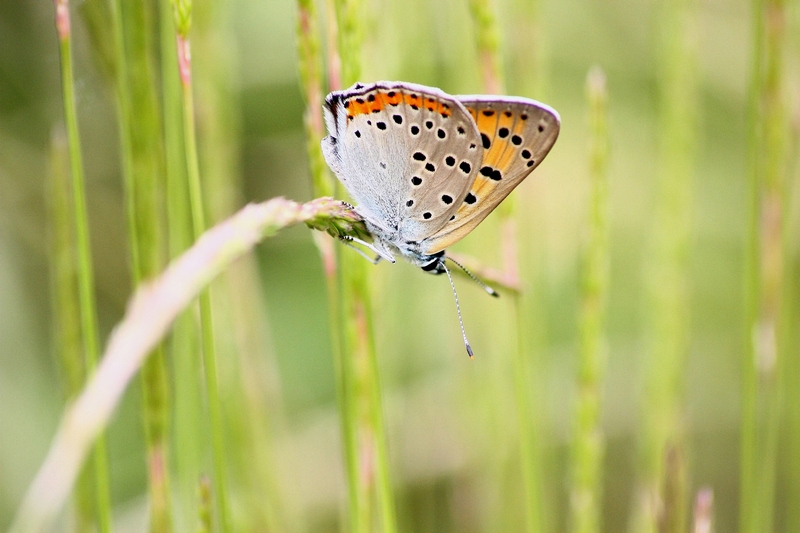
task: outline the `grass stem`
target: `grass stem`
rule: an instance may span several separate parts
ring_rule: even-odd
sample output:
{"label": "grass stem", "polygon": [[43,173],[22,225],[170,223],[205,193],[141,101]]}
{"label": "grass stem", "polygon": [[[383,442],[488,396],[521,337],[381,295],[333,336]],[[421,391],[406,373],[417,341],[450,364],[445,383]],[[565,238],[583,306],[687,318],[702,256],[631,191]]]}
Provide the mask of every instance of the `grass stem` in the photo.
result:
{"label": "grass stem", "polygon": [[608,268],[608,225],[607,218],[608,160],[607,91],[605,73],[598,67],[594,67],[587,77],[590,140],[589,157],[590,192],[589,197],[588,238],[583,251],[582,266],[579,369],[577,383],[578,395],[575,410],[575,434],[572,451],[571,530],[577,533],[595,533],[601,530],[602,486],[602,469],[605,443],[601,427],[601,392],[607,359],[605,326],[606,306],[609,279]]}
{"label": "grass stem", "polygon": [[781,388],[779,373],[784,364],[787,331],[784,330],[786,262],[785,216],[788,146],[788,129],[783,85],[784,79],[783,59],[785,44],[786,6],[783,0],[755,0],[754,5],[754,32],[750,96],[749,154],[750,158],[750,229],[746,279],[747,301],[747,331],[743,375],[744,382],[741,464],[740,529],[743,533],[772,531],[774,513],[779,415]]}
{"label": "grass stem", "polygon": [[[131,256],[136,260],[131,266],[133,287],[156,275],[164,266],[161,243],[164,232],[161,210],[164,190],[164,171],[163,128],[155,74],[152,67],[155,54],[152,43],[156,27],[151,3],[127,3],[120,6],[123,20],[125,68],[118,82],[127,84],[126,97],[130,98],[125,106],[130,113],[122,116],[122,126],[128,133],[123,139],[131,145],[123,151],[123,157],[131,157],[122,165],[132,170],[125,174],[126,183],[127,205],[134,212],[128,214],[128,237]],[[167,368],[163,347],[159,345],[142,369],[143,421],[145,428],[149,495],[150,525],[152,533],[167,533],[172,530],[172,518],[169,479],[169,443],[168,434],[170,402]]]}
{"label": "grass stem", "polygon": [[[389,472],[388,453],[383,418],[380,383],[374,339],[369,266],[363,259],[353,254],[341,254],[338,266],[338,292],[341,311],[332,316],[339,317],[340,331],[336,336],[341,345],[337,363],[337,391],[342,422],[348,484],[348,497],[350,530],[357,533],[380,530],[386,533],[393,533],[397,530],[394,498]],[[329,49],[330,72],[334,72],[341,66],[342,84],[349,85],[358,80],[361,74],[360,46],[361,36],[360,0],[334,0],[333,5],[335,14],[338,56]]]}
{"label": "grass stem", "polygon": [[[209,291],[205,290],[199,294],[201,339],[209,412],[209,420],[212,436],[213,476],[216,507],[221,533],[230,532],[230,517],[225,449],[225,442],[216,358],[211,299]],[[183,106],[183,131],[187,169],[189,200],[194,238],[198,239],[205,230],[205,210],[200,179],[194,116],[194,107],[191,77],[191,54],[188,36],[190,17],[187,13],[184,19],[176,18],[178,62],[181,82]],[[180,10],[176,8],[176,15],[180,18]]]}
{"label": "grass stem", "polygon": [[233,216],[203,234],[188,251],[172,262],[156,280],[142,285],[129,303],[125,317],[114,329],[97,370],[74,403],[67,406],[47,456],[22,501],[9,533],[31,533],[50,530],[71,491],[87,453],[108,423],[128,385],[155,346],[159,344],[176,318],[215,277],[264,239],[291,225],[303,223],[312,228],[336,235],[362,234],[364,230],[360,218],[340,202],[327,198],[300,204],[280,198],[261,203],[248,205]]}
{"label": "grass stem", "polygon": [[641,516],[648,530],[671,526],[682,532],[685,526],[689,496],[684,482],[687,473],[674,470],[686,468],[685,461],[669,457],[684,458],[683,395],[685,364],[689,350],[690,324],[690,296],[688,262],[691,245],[692,177],[698,137],[696,64],[695,13],[693,0],[665,0],[660,4],[661,19],[658,48],[660,57],[659,97],[660,117],[658,190],[652,229],[651,248],[647,265],[648,331],[647,392],[642,432],[643,474],[647,505]]}
{"label": "grass stem", "polygon": [[[74,88],[71,41],[71,26],[68,0],[56,0],[56,24],[59,38],[62,81],[62,92],[70,160],[70,170],[72,178],[73,210],[78,262],[78,291],[80,306],[81,331],[85,361],[86,375],[90,376],[97,366],[98,348],[97,312],[94,299],[94,273],[92,263],[84,174]],[[108,463],[108,455],[105,437],[101,437],[95,442],[94,461],[94,476],[97,522],[100,533],[110,533],[112,517]]]}
{"label": "grass stem", "polygon": [[[55,332],[57,357],[66,402],[74,401],[86,380],[85,364],[81,337],[80,306],[78,294],[78,279],[73,207],[71,197],[68,147],[65,136],[59,132],[53,135],[51,146],[51,168],[48,192],[49,207],[51,282],[52,305],[55,319]],[[83,468],[75,490],[75,530],[81,533],[92,531],[94,519],[94,490],[90,469]]]}

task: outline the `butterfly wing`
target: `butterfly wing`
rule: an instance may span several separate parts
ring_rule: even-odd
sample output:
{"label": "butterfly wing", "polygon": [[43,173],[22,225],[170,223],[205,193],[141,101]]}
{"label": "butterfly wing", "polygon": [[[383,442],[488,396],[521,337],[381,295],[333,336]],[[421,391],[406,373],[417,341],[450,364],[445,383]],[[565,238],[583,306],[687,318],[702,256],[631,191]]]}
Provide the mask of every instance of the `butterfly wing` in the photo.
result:
{"label": "butterfly wing", "polygon": [[326,99],[324,109],[329,135],[323,141],[323,152],[327,161],[367,219],[395,238],[395,244],[421,241],[443,227],[463,202],[476,175],[483,155],[479,133],[469,113],[459,101],[437,89],[408,83],[394,82],[380,82],[366,85],[357,84],[345,91],[332,92]]}
{"label": "butterfly wing", "polygon": [[486,96],[457,96],[459,100],[469,112],[475,122],[480,133],[483,150],[483,157],[480,169],[464,201],[455,212],[455,217],[422,243],[424,253],[433,254],[445,249],[462,238],[483,221],[512,190],[539,165],[555,143],[560,129],[560,118],[557,112],[548,106],[532,100],[521,98]]}

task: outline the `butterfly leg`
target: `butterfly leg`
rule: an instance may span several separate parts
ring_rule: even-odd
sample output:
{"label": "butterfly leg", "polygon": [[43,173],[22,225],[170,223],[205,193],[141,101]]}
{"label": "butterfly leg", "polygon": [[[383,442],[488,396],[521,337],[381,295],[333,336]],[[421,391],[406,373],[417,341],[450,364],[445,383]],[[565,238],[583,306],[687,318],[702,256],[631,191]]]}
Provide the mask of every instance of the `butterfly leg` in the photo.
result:
{"label": "butterfly leg", "polygon": [[[392,256],[382,251],[373,245],[355,237],[347,236],[342,236],[338,238],[347,246],[353,249],[370,262],[376,265],[382,258],[394,263],[397,261]],[[355,242],[376,253],[378,255],[374,259],[365,254],[361,249],[351,244],[351,242]]]}

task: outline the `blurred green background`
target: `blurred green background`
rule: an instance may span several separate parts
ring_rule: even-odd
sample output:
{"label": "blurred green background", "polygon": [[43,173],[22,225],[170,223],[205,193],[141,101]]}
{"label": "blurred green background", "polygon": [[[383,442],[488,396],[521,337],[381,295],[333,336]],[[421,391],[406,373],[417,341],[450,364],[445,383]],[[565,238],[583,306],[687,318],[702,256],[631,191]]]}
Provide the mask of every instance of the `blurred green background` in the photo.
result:
{"label": "blurred green background", "polygon": [[[603,467],[602,531],[633,531],[642,512],[643,433],[647,424],[648,356],[652,351],[648,273],[659,195],[661,4],[653,1],[496,0],[507,92],[543,100],[562,114],[562,134],[547,160],[516,192],[528,306],[536,441],[541,453],[542,523],[546,532],[570,529],[570,456],[578,364],[581,252],[588,231],[589,139],[586,75],[594,64],[606,71],[609,100],[608,224],[610,277],[607,318],[607,369],[601,385],[601,426],[607,443]],[[456,278],[466,328],[477,357],[472,362],[465,356],[449,284],[444,278],[425,275],[408,264],[381,264],[373,269],[375,336],[399,528],[403,531],[520,531],[523,518],[512,360],[513,298],[490,299],[471,282]],[[257,288],[246,303],[225,296],[241,269],[215,285],[220,348],[219,361],[236,523],[256,531],[337,531],[344,518],[346,492],[323,272],[309,229],[299,226],[260,246],[251,266],[258,268]],[[750,209],[747,104],[753,41],[752,5],[740,0],[703,0],[687,8],[696,60],[690,81],[696,88],[686,259],[688,338],[679,394],[688,505],[702,486],[713,489],[716,531],[739,531],[742,368],[747,340],[745,274]],[[63,128],[58,47],[51,2],[0,1],[0,528],[6,527],[49,446],[65,403],[64,373],[58,364],[51,269],[52,220],[49,181],[53,140]],[[229,0],[195,6],[194,60],[201,167],[212,221],[247,203],[282,195],[302,202],[312,198],[303,124],[304,103],[298,76],[295,3],[288,0]],[[76,92],[86,170],[88,204],[102,339],[122,316],[131,288],[114,98],[102,33],[85,18],[99,0],[72,5]],[[483,91],[473,23],[466,0],[363,0],[363,80],[405,80],[438,87],[453,95]],[[108,441],[116,531],[143,531],[147,524],[147,485],[140,388],[135,380],[109,428]],[[800,5],[786,4],[785,55],[786,116],[794,132],[789,142],[786,189],[787,277],[798,275],[798,220],[800,72]],[[789,532],[795,470],[785,466],[800,448],[780,431],[774,529]],[[490,267],[500,267],[500,222],[494,214],[454,249]],[[194,408],[173,411],[173,424],[191,419],[204,426],[200,394]],[[178,530],[194,532],[191,513],[175,511]],[[198,445],[200,471],[210,471],[209,445]],[[178,501],[194,498],[196,488],[177,480]],[[785,301],[799,303],[800,284],[783,292]],[[261,469],[248,466],[255,455],[263,459]],[[800,324],[795,316],[789,330],[795,338]],[[70,530],[67,510],[61,530]]]}

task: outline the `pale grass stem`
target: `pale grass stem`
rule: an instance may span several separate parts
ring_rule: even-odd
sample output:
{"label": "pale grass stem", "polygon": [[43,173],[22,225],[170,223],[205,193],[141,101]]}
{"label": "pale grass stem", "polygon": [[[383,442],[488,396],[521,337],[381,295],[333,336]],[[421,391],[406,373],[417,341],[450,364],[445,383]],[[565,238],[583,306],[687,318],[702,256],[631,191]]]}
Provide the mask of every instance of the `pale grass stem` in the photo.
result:
{"label": "pale grass stem", "polygon": [[175,319],[219,273],[265,238],[288,226],[301,223],[334,235],[359,234],[364,231],[359,217],[340,202],[325,197],[303,204],[277,198],[261,204],[248,205],[232,217],[203,234],[189,250],[172,262],[162,275],[140,287],[130,302],[126,314],[111,335],[100,365],[76,400],[66,409],[47,456],[26,494],[9,533],[30,533],[50,530],[69,495],[87,453],[108,423],[129,383],[156,345],[160,343]]}

